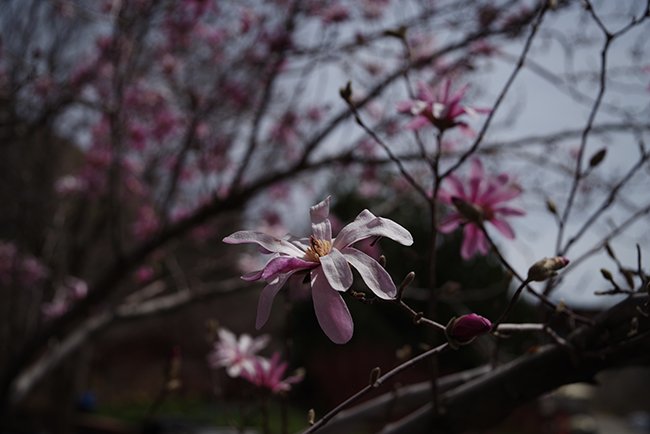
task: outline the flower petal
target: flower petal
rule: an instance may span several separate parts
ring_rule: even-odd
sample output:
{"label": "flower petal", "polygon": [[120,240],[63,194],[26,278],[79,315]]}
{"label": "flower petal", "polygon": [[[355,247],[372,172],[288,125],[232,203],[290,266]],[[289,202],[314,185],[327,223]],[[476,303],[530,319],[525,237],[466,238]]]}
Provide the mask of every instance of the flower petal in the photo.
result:
{"label": "flower petal", "polygon": [[305,253],[297,247],[285,240],[282,240],[263,233],[251,231],[238,231],[223,239],[223,242],[230,244],[237,244],[254,243],[259,245],[269,252],[281,253],[292,256],[301,256]]}
{"label": "flower petal", "polygon": [[503,207],[499,207],[494,210],[496,215],[497,214],[507,216],[521,216],[526,215],[525,211],[517,208],[502,206]]}
{"label": "flower petal", "polygon": [[408,230],[395,222],[389,219],[374,216],[369,210],[363,210],[354,221],[342,228],[338,235],[334,241],[333,246],[338,249],[342,249],[349,246],[358,241],[376,236],[386,237],[404,245],[409,246],[413,243],[413,239]]}
{"label": "flower petal", "polygon": [[331,224],[328,218],[329,216],[329,211],[331,196],[328,196],[326,199],[310,208],[310,214],[312,225],[312,233],[315,238],[320,240],[331,241],[332,239]]}
{"label": "flower petal", "polygon": [[256,322],[256,328],[259,329],[267,322],[270,314],[274,298],[282,287],[283,287],[286,281],[295,271],[293,271],[286,274],[279,275],[274,281],[263,288],[258,303]]}
{"label": "flower petal", "polygon": [[401,113],[410,113],[412,108],[414,104],[413,101],[407,100],[409,101],[402,101],[397,103],[396,106],[396,110]]}
{"label": "flower petal", "polygon": [[457,229],[464,220],[462,216],[458,213],[453,213],[443,220],[438,226],[438,230],[442,233],[450,233]]}
{"label": "flower petal", "polygon": [[506,238],[510,239],[514,239],[515,235],[514,231],[510,225],[505,221],[498,219],[492,219],[491,218],[490,223],[495,226],[496,229],[503,234]]}
{"label": "flower petal", "polygon": [[406,124],[405,128],[411,130],[417,130],[421,128],[430,124],[430,122],[428,118],[422,115],[418,115],[412,120]]}
{"label": "flower petal", "polygon": [[261,278],[266,280],[275,278],[279,274],[283,274],[291,271],[295,271],[303,269],[315,268],[319,263],[302,260],[298,258],[287,256],[280,256],[275,258],[274,258],[267,263],[261,275]]}
{"label": "flower petal", "polygon": [[[443,185],[444,185],[445,190],[449,190],[448,192],[446,191],[446,196],[450,198],[454,196],[466,199],[468,196],[465,191],[463,185],[461,181],[458,177],[452,174],[446,178]],[[446,198],[444,203],[451,204],[451,200]]]}
{"label": "flower petal", "polygon": [[319,240],[323,240],[331,242],[332,236],[331,224],[329,220],[324,220],[323,222],[317,223],[312,223],[312,233],[315,238]]}
{"label": "flower petal", "polygon": [[469,202],[476,203],[477,198],[479,195],[480,186],[485,175],[482,163],[479,159],[473,159],[471,162],[470,176],[469,181],[470,186],[469,187],[470,191],[469,196]]}
{"label": "flower petal", "polygon": [[351,315],[345,303],[340,294],[331,287],[321,270],[319,268],[312,270],[311,275],[312,297],[316,316],[320,326],[329,339],[338,344],[343,344],[349,341],[353,334],[353,324]]}
{"label": "flower petal", "polygon": [[376,261],[372,258],[364,253],[352,247],[347,247],[342,252],[346,259],[358,272],[370,290],[378,297],[382,299],[392,299],[396,297],[397,289],[392,279],[385,269]]}
{"label": "flower petal", "polygon": [[423,101],[428,102],[433,102],[435,99],[434,95],[432,91],[426,83],[427,82],[419,81],[417,85],[417,98]]}
{"label": "flower petal", "polygon": [[353,277],[349,264],[341,252],[336,249],[332,249],[328,255],[320,257],[320,261],[324,274],[332,288],[338,291],[346,291],[352,285]]}
{"label": "flower petal", "polygon": [[315,205],[310,208],[310,215],[312,223],[319,223],[329,218],[329,211],[331,196],[328,196],[327,198]]}
{"label": "flower petal", "polygon": [[245,281],[256,281],[262,278],[262,274],[265,270],[260,270],[256,271],[253,271],[245,274],[241,276],[241,279]]}
{"label": "flower petal", "polygon": [[479,237],[482,235],[477,227],[473,224],[468,224],[464,226],[463,235],[463,240],[461,248],[461,255],[463,259],[467,260],[474,256],[478,249],[480,240]]}

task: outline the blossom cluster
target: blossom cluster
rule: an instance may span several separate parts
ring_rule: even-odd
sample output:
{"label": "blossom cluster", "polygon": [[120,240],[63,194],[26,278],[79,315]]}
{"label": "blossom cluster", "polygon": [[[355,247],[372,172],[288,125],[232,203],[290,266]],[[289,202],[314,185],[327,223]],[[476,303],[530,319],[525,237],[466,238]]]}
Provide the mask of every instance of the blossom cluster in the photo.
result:
{"label": "blossom cluster", "polygon": [[279,353],[275,352],[270,359],[259,356],[257,353],[266,347],[270,338],[266,335],[254,338],[247,334],[243,334],[238,338],[233,332],[221,327],[218,332],[219,339],[215,344],[213,352],[208,357],[208,363],[214,369],[225,368],[228,375],[233,378],[241,378],[260,388],[275,394],[289,391],[292,385],[301,381],[303,377],[301,372],[285,378],[288,363],[282,361]]}

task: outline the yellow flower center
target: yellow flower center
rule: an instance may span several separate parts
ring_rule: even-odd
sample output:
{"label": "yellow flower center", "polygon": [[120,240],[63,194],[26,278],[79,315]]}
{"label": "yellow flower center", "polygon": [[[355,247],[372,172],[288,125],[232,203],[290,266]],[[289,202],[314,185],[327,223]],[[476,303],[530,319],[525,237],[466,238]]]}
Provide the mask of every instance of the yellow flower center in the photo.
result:
{"label": "yellow flower center", "polygon": [[328,254],[329,254],[332,248],[332,243],[329,241],[317,239],[312,235],[310,238],[310,247],[307,248],[304,258],[309,261],[314,262],[319,262],[319,258]]}

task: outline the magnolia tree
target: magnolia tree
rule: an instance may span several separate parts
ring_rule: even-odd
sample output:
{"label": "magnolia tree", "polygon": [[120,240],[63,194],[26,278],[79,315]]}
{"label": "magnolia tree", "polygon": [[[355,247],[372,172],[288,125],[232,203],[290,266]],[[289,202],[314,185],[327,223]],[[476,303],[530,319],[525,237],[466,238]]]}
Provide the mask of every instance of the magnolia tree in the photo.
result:
{"label": "magnolia tree", "polygon": [[[384,433],[455,432],[491,426],[523,403],[567,383],[589,380],[604,369],[649,361],[648,278],[643,269],[648,245],[649,183],[647,34],[650,5],[641,1],[619,4],[591,1],[345,1],[79,0],[8,0],[0,12],[0,120],[3,210],[0,231],[0,405],[5,423],[51,373],[114,323],[166,313],[211,298],[261,289],[254,326],[260,334],[278,331],[267,325],[281,293],[287,303],[313,306],[312,319],[330,341],[344,348],[364,324],[349,312],[393,306],[424,343],[371,370],[367,384],[338,406],[304,411],[305,432],[343,432],[365,423]],[[292,330],[274,337],[233,334],[228,317],[222,317],[206,364],[258,389],[264,411],[259,421],[264,432],[288,430],[285,417],[279,427],[270,424],[267,404],[274,399],[286,403],[294,387],[311,377],[288,353]],[[478,346],[488,349],[471,369],[439,369],[438,358]],[[509,279],[511,292],[495,294],[479,271],[486,258]],[[520,332],[534,335],[536,351],[499,352],[500,342]],[[390,381],[421,362],[430,365],[428,382],[400,386]],[[602,311],[595,316],[577,312],[571,294],[579,292]],[[357,217],[344,221],[332,212],[342,196],[357,198],[346,208]],[[535,305],[522,322],[512,322],[522,296]],[[494,307],[474,312],[470,299],[477,294]],[[460,271],[454,279],[441,266],[450,257]],[[179,366],[172,362],[168,387],[173,390]],[[478,277],[473,288],[463,287],[461,275]],[[309,211],[311,231],[302,229]],[[238,244],[255,244],[259,254]]]}

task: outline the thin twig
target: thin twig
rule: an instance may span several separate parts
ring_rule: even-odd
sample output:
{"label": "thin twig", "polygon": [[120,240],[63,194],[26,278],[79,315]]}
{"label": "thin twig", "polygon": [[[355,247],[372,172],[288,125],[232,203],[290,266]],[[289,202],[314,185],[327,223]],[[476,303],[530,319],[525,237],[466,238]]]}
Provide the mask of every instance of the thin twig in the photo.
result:
{"label": "thin twig", "polygon": [[337,406],[317,421],[309,428],[302,433],[304,434],[308,434],[316,431],[325,424],[333,417],[345,408],[358,400],[372,390],[377,388],[393,377],[417,363],[429,357],[440,353],[448,348],[448,343],[444,343],[421,354],[399,365],[379,378],[373,383],[366,386]]}

